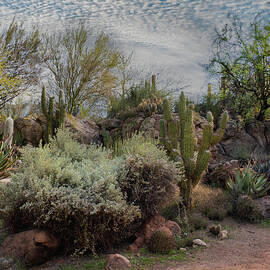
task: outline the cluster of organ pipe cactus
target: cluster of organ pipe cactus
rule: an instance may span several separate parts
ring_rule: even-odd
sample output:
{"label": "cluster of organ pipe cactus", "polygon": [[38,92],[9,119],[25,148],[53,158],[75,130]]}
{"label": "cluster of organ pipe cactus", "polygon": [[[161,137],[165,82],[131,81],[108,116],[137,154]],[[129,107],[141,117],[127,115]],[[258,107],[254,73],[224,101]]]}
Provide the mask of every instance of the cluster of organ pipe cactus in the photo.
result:
{"label": "cluster of organ pipe cactus", "polygon": [[49,106],[47,106],[47,104],[46,91],[45,86],[43,86],[41,99],[42,111],[47,121],[47,131],[44,139],[47,144],[48,142],[50,137],[52,137],[56,129],[60,127],[64,124],[66,105],[64,101],[64,97],[63,90],[60,90],[59,94],[58,109],[54,114],[54,97],[50,97],[49,100]]}
{"label": "cluster of organ pipe cactus", "polygon": [[162,143],[172,159],[176,161],[182,159],[185,170],[186,181],[183,181],[180,186],[185,204],[188,208],[191,204],[191,196],[192,190],[199,182],[202,176],[203,172],[207,169],[210,158],[211,157],[210,148],[221,140],[224,134],[228,119],[228,113],[225,111],[221,116],[219,128],[214,132],[214,126],[213,117],[211,112],[207,112],[207,124],[204,125],[203,131],[202,142],[198,145],[196,136],[193,116],[194,112],[194,106],[192,105],[187,106],[185,97],[183,91],[179,97],[178,112],[179,120],[173,119],[168,101],[165,99],[163,103],[163,118],[160,122],[160,138]]}

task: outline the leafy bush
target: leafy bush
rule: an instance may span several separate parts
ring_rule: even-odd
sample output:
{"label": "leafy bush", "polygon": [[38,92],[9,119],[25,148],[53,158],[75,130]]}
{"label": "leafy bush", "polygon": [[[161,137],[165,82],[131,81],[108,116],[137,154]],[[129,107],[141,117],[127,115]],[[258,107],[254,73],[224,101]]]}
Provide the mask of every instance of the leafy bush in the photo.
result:
{"label": "leafy bush", "polygon": [[142,136],[135,136],[124,143],[121,157],[113,157],[110,151],[94,145],[84,146],[74,141],[67,130],[59,130],[56,137],[43,147],[35,148],[27,146],[22,149],[22,164],[12,178],[12,183],[0,190],[0,203],[1,213],[0,218],[4,219],[5,225],[10,227],[14,232],[29,228],[41,228],[49,230],[62,239],[66,252],[84,253],[88,251],[95,251],[97,247],[105,248],[131,236],[143,220],[141,219],[160,210],[165,202],[172,197],[175,191],[174,183],[178,181],[177,170],[174,164],[169,162],[164,151],[159,149],[155,145],[143,140]]}
{"label": "leafy bush", "polygon": [[145,218],[157,214],[170,202],[178,198],[179,198],[179,190],[177,185],[182,179],[182,173],[181,168],[177,168],[175,163],[170,162],[166,154],[165,150],[157,148],[158,142],[149,138],[145,138],[140,134],[125,140],[123,144],[119,145],[119,153],[122,153],[126,160],[126,168],[125,166],[126,174],[120,180],[120,185],[123,192],[126,196],[128,204],[132,202],[139,206],[142,212],[142,217]]}
{"label": "leafy bush", "polygon": [[97,246],[104,247],[120,240],[127,235],[121,235],[121,230],[140,217],[140,211],[138,207],[127,203],[121,191],[117,180],[124,168],[124,163],[122,158],[110,159],[110,152],[92,145],[87,148],[72,140],[71,135],[65,131],[60,130],[56,138],[43,148],[32,148],[28,146],[22,150],[22,165],[12,177],[12,183],[0,191],[4,194],[0,199],[0,206],[3,210],[1,215],[6,225],[11,227],[15,231],[31,227],[45,228],[59,236],[62,240],[67,251],[85,252],[90,250],[94,251]]}
{"label": "leafy bush", "polygon": [[236,217],[242,220],[244,220],[252,223],[256,223],[263,219],[262,213],[257,202],[252,199],[251,197],[247,196],[240,196],[237,201],[236,205],[235,212]]}
{"label": "leafy bush", "polygon": [[222,189],[218,188],[212,188],[202,184],[197,186],[194,190],[192,195],[193,201],[193,207],[205,215],[210,219],[217,220],[221,220],[228,215],[232,213],[233,209],[233,205],[231,197],[225,192]]}
{"label": "leafy bush", "polygon": [[227,187],[230,192],[234,197],[238,198],[238,196],[243,195],[247,195],[252,197],[255,198],[261,197],[267,194],[267,192],[270,188],[270,183],[267,178],[264,177],[264,175],[261,175],[256,172],[248,165],[247,167],[240,169],[239,168],[236,172],[235,180],[231,179],[227,182]]}

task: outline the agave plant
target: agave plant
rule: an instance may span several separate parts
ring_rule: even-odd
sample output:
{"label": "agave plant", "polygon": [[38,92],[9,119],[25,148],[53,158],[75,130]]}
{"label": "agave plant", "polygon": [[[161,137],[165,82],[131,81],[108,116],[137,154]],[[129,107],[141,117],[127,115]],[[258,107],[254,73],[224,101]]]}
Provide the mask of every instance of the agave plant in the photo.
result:
{"label": "agave plant", "polygon": [[12,168],[12,166],[16,160],[16,157],[14,152],[14,148],[7,145],[8,144],[3,141],[0,141],[0,179],[4,178],[9,176],[9,173]]}
{"label": "agave plant", "polygon": [[248,195],[252,197],[253,198],[258,198],[263,196],[267,194],[267,192],[270,188],[270,182],[265,176],[260,174],[256,172],[249,166],[246,167],[238,170],[236,173],[235,179],[230,179],[227,183],[227,187],[230,192],[231,193],[235,196],[237,197],[240,195]]}

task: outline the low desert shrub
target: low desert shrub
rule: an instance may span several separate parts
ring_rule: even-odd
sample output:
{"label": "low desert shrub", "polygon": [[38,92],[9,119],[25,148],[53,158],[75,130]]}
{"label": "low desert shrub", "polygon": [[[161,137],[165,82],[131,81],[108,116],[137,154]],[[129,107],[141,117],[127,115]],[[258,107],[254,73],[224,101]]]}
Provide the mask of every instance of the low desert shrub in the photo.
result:
{"label": "low desert shrub", "polygon": [[233,209],[233,205],[231,197],[225,192],[222,189],[218,188],[212,188],[202,184],[199,184],[193,191],[192,197],[193,201],[193,207],[205,215],[210,219],[215,220],[223,220],[227,215],[231,214]]}
{"label": "low desert shrub", "polygon": [[[0,217],[11,230],[18,231],[30,228],[40,228],[49,230],[61,239],[67,253],[72,252],[79,254],[105,248],[131,236],[137,228],[133,224],[139,224],[145,218],[160,211],[166,201],[175,194],[175,186],[179,178],[174,164],[168,161],[166,153],[154,144],[144,142],[142,137],[135,137],[127,142],[121,156],[114,157],[109,150],[93,145],[81,145],[72,139],[72,135],[66,130],[59,130],[56,137],[43,147],[35,148],[27,146],[22,149],[22,164],[12,176],[12,183],[0,189]],[[139,139],[142,144],[137,148],[133,148]]]}
{"label": "low desert shrub", "polygon": [[121,158],[111,159],[108,151],[93,145],[88,147],[80,145],[72,139],[68,132],[60,130],[56,138],[44,147],[34,148],[27,146],[22,151],[22,164],[16,174],[12,175],[12,183],[0,191],[4,194],[0,199],[1,215],[6,225],[16,231],[30,227],[42,228],[47,229],[62,239],[63,245],[67,251],[79,252],[94,251],[97,246],[104,247],[119,240],[124,237],[121,233],[122,228],[127,226],[140,216],[140,211],[138,207],[127,203],[117,181],[119,175],[123,170],[125,164]]}
{"label": "low desert shrub", "polygon": [[176,237],[175,241],[176,243],[176,247],[177,249],[189,247],[192,247],[193,243],[193,238],[187,237],[183,238],[179,237]]}
{"label": "low desert shrub", "polygon": [[125,175],[119,180],[122,192],[126,195],[127,202],[140,207],[143,219],[161,212],[165,206],[179,198],[179,191],[178,184],[182,179],[182,174],[181,167],[170,161],[164,150],[158,148],[158,142],[151,139],[145,138],[140,134],[125,140],[120,151],[125,158],[126,162],[125,171]]}
{"label": "low desert shrub", "polygon": [[258,203],[248,196],[240,196],[237,201],[236,203],[235,212],[235,216],[241,220],[246,221],[253,223],[256,223],[262,220],[263,218],[263,216]]}
{"label": "low desert shrub", "polygon": [[208,219],[200,214],[194,213],[192,213],[188,215],[188,218],[190,226],[190,231],[205,229],[207,228],[208,223]]}

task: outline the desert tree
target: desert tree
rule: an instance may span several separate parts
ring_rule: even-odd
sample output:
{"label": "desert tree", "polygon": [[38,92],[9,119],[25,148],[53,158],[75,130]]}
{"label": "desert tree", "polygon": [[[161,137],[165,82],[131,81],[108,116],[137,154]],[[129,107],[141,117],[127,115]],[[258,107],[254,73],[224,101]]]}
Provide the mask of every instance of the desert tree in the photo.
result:
{"label": "desert tree", "polygon": [[242,24],[239,19],[235,18],[232,22],[224,26],[220,31],[216,30],[216,37],[213,49],[213,54],[208,67],[212,73],[218,74],[222,77],[223,85],[226,89],[231,104],[233,105],[235,112],[245,117],[245,114],[251,109],[257,120],[265,120],[266,112],[270,107],[269,99],[270,97],[270,23],[266,24],[261,22],[255,18],[255,20],[247,26]]}
{"label": "desert tree", "polygon": [[120,51],[113,46],[112,41],[109,36],[103,33],[95,35],[82,23],[73,28],[66,28],[63,32],[52,35],[46,38],[44,43],[43,58],[47,68],[50,70],[53,80],[52,88],[59,92],[61,88],[64,92],[65,98],[67,105],[67,112],[75,115],[81,105],[86,104],[93,107],[101,102],[109,102],[118,83],[118,79],[115,72],[116,68],[120,62]]}

